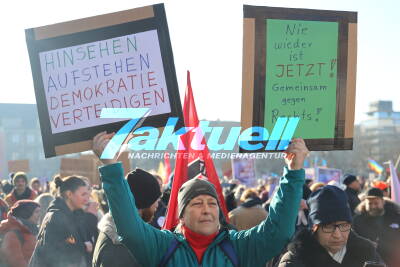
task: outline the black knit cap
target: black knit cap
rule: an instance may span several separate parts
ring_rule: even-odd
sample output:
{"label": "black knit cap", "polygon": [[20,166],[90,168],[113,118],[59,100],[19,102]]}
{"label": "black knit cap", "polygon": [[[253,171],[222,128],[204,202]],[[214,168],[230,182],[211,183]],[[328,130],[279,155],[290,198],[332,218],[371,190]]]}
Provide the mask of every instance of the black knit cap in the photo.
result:
{"label": "black knit cap", "polygon": [[35,209],[40,207],[40,206],[37,202],[30,200],[19,200],[10,208],[9,213],[10,214],[15,217],[23,219],[29,219],[32,215]]}
{"label": "black knit cap", "polygon": [[179,218],[181,218],[184,210],[187,205],[191,200],[200,195],[208,195],[215,198],[218,201],[217,193],[213,184],[203,179],[195,178],[193,178],[182,185],[178,193],[178,204]]}
{"label": "black knit cap", "polygon": [[133,171],[127,174],[127,181],[130,187],[130,189],[135,199],[136,208],[141,209],[150,207],[154,202],[160,198],[161,192],[159,184],[156,178],[151,174],[141,169],[137,168]]}
{"label": "black knit cap", "polygon": [[352,183],[357,180],[356,176],[349,174],[347,174],[344,176],[343,183],[344,184],[347,186],[351,184]]}
{"label": "black knit cap", "polygon": [[352,222],[352,217],[346,193],[342,190],[335,186],[327,185],[312,193],[308,199],[307,203],[309,207],[309,214],[310,226],[318,224],[327,224],[338,221],[343,221]]}
{"label": "black knit cap", "polygon": [[366,198],[382,198],[382,200],[384,196],[383,191],[378,188],[372,188],[367,191]]}

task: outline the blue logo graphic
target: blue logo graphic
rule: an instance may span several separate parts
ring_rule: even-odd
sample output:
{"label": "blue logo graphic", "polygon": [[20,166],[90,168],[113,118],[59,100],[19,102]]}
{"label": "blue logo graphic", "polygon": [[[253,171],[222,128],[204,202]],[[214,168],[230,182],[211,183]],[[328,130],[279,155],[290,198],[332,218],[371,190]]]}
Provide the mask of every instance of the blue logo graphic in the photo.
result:
{"label": "blue logo graphic", "polygon": [[102,159],[112,159],[118,153],[132,131],[135,136],[129,140],[128,145],[129,149],[134,150],[166,150],[169,144],[172,144],[176,150],[185,150],[185,146],[181,141],[179,136],[190,132],[194,133],[190,146],[194,150],[202,150],[205,145],[201,143],[204,138],[204,133],[210,133],[207,144],[210,150],[218,151],[221,150],[233,150],[237,142],[242,149],[249,151],[260,150],[264,148],[264,142],[268,141],[264,150],[268,151],[279,150],[285,150],[289,144],[294,134],[300,119],[296,117],[289,118],[285,117],[278,118],[274,126],[270,135],[267,129],[255,126],[241,131],[242,127],[232,127],[224,144],[219,143],[223,131],[223,127],[210,127],[208,121],[200,121],[198,127],[185,127],[175,130],[179,118],[175,117],[170,117],[167,122],[161,135],[156,127],[139,127],[150,113],[149,108],[104,108],[101,113],[100,118],[130,119],[114,136],[107,145],[101,156]]}

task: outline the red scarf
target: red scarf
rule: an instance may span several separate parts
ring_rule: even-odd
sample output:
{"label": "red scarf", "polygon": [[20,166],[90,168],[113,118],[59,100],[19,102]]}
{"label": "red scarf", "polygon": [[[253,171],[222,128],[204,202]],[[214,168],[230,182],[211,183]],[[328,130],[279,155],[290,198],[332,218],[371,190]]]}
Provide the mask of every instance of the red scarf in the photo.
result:
{"label": "red scarf", "polygon": [[203,255],[208,247],[213,241],[216,236],[217,236],[218,232],[215,233],[210,235],[204,235],[196,233],[192,231],[188,228],[184,226],[183,225],[182,229],[183,234],[185,237],[190,246],[193,250],[195,253],[199,263],[201,263]]}

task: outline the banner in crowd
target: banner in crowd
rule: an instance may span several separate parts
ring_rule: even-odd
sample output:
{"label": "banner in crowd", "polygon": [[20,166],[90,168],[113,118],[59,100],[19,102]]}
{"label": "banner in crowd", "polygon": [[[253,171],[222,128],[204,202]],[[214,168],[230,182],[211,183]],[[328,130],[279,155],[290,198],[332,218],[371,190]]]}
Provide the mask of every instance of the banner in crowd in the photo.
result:
{"label": "banner in crowd", "polygon": [[19,171],[26,172],[26,173],[30,171],[29,160],[11,160],[9,161],[8,162],[8,171],[9,173],[14,172],[14,173]]}
{"label": "banner in crowd", "polygon": [[60,165],[60,176],[65,177],[73,175],[77,175],[85,177],[88,179],[91,185],[96,185],[100,184],[100,180],[99,175],[98,168],[100,165],[98,161],[93,157],[89,156],[85,156],[80,158],[61,158]]}
{"label": "banner in crowd", "polygon": [[340,169],[324,168],[316,168],[316,173],[317,181],[320,182],[327,184],[332,181],[339,183],[341,182],[340,179],[342,176],[342,172]]}
{"label": "banner in crowd", "polygon": [[316,174],[316,169],[314,168],[305,168],[305,177],[306,179],[310,179],[315,180]]}
{"label": "banner in crowd", "polygon": [[255,159],[232,159],[232,164],[233,176],[234,178],[239,180],[242,184],[244,184],[248,187],[252,187],[256,185],[257,181],[255,165]]}
{"label": "banner in crowd", "polygon": [[[242,112],[241,121],[242,127],[261,126],[271,131],[279,117],[299,117],[300,120],[293,137],[302,137],[310,150],[351,150],[353,145],[356,75],[357,12],[349,12],[265,7],[244,5],[244,19],[242,105]],[[265,147],[258,151],[265,151]]]}
{"label": "banner in crowd", "polygon": [[169,116],[182,117],[180,100],[164,6],[159,4],[140,8],[25,30],[30,58],[44,149],[46,158],[69,153],[90,150],[91,140],[100,131],[117,132],[128,118],[108,119],[100,118],[101,110],[105,108],[149,108],[151,112],[143,126],[163,127]]}

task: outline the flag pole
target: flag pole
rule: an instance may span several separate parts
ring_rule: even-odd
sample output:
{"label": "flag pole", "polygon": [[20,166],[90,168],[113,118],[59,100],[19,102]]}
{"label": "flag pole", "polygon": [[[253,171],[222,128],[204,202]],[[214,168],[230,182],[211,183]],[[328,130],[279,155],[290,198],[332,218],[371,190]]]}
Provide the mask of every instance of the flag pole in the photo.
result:
{"label": "flag pole", "polygon": [[396,162],[395,166],[394,167],[396,171],[400,162],[400,153],[399,155]]}

